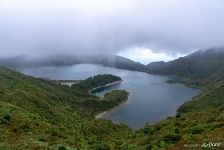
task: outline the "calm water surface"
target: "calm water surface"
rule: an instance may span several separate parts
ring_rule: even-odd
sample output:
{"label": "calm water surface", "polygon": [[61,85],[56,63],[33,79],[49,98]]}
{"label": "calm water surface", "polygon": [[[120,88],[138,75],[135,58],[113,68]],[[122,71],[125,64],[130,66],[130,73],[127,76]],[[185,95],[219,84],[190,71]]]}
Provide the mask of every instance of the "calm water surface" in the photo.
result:
{"label": "calm water surface", "polygon": [[111,74],[119,76],[123,79],[123,83],[109,87],[100,92],[96,93],[98,95],[104,95],[105,93],[115,89],[124,89],[130,92],[128,100],[126,103],[118,107],[112,111],[103,116],[103,118],[111,120],[116,123],[124,123],[129,125],[133,129],[137,129],[144,126],[146,122],[155,122],[160,120],[169,116],[175,115],[177,109],[180,105],[189,100],[194,96],[198,95],[201,92],[198,89],[190,88],[180,84],[169,84],[165,82],[171,77],[165,76],[153,75],[135,71],[131,71],[119,69],[110,68],[97,65],[83,64],[78,64],[80,65],[57,67],[26,68],[19,70],[24,73],[32,76],[52,79],[75,80],[84,79],[90,76],[101,74]]}

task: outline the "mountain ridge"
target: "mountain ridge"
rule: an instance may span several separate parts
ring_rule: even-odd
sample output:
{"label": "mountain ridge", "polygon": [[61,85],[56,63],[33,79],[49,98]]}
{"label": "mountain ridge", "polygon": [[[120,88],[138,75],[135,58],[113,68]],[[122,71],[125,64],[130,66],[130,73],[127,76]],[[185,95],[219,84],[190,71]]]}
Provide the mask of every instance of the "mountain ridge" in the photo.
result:
{"label": "mountain ridge", "polygon": [[[224,48],[209,48],[211,49],[200,50],[193,53],[184,57],[181,57],[177,59],[164,63],[162,63],[159,67],[151,69],[149,63],[148,66],[149,72],[153,73],[164,74],[173,74],[183,76],[188,76],[193,78],[197,78],[197,76],[201,78],[203,78],[207,77],[213,73],[216,72],[221,69],[224,64]],[[154,69],[158,69],[156,71],[152,70]],[[196,76],[188,75],[192,74]]]}
{"label": "mountain ridge", "polygon": [[11,68],[24,67],[54,66],[72,65],[76,64],[87,63],[101,65],[109,67],[129,70],[136,71],[144,72],[154,74],[175,75],[192,79],[197,79],[202,78],[204,79],[210,76],[214,73],[220,70],[224,64],[224,50],[223,46],[218,48],[214,48],[199,50],[188,55],[187,56],[178,58],[174,60],[168,62],[160,61],[156,62],[152,62],[147,65],[144,65],[138,62],[135,62],[127,58],[120,56],[115,55],[111,57],[106,55],[90,56],[84,56],[80,57],[74,56],[68,56],[64,55],[47,57],[46,58],[34,59],[28,58],[24,56],[15,57],[4,59],[0,59],[0,65]]}
{"label": "mountain ridge", "polygon": [[[221,143],[220,149],[223,149],[224,121],[224,75],[223,66],[219,66],[207,73],[205,78],[191,78],[196,75],[192,72],[192,76],[183,76],[189,77],[192,82],[198,81],[202,86],[203,90],[201,94],[179,107],[176,116],[169,117],[157,123],[149,124],[133,133],[125,124],[118,125],[114,124],[110,121],[100,120],[95,120],[94,117],[97,113],[107,110],[123,101],[127,97],[128,93],[121,90],[112,92],[108,94],[105,100],[101,100],[97,97],[88,93],[81,91],[89,91],[84,89],[76,90],[72,87],[64,86],[41,79],[34,78],[8,69],[0,68],[0,149],[75,149],[91,149],[95,150],[104,149],[108,150],[113,149],[121,149],[141,150],[150,149],[154,150],[177,149],[184,149],[186,144],[199,144],[198,150],[204,148],[200,146],[210,142]],[[196,53],[188,57],[187,60],[196,57],[200,54]],[[181,61],[186,62],[185,58],[181,58],[174,63]],[[176,70],[171,74],[179,75]],[[192,65],[187,64],[186,67],[192,67]],[[181,62],[180,72],[183,67]],[[87,84],[92,83],[90,82],[84,83]],[[210,60],[205,63],[210,63]]]}

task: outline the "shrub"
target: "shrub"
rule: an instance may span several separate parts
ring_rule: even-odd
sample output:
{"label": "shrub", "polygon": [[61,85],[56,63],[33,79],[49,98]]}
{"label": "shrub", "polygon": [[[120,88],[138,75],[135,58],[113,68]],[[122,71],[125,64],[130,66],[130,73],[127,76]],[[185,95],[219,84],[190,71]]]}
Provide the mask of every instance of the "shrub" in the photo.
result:
{"label": "shrub", "polygon": [[160,142],[160,147],[163,148],[167,147],[166,146],[166,143],[163,141]]}
{"label": "shrub", "polygon": [[181,118],[181,113],[178,112],[175,117],[177,118]]}
{"label": "shrub", "polygon": [[170,144],[173,143],[177,142],[177,141],[181,140],[182,136],[181,138],[181,135],[173,133],[174,134],[169,134],[163,137],[163,141]]}
{"label": "shrub", "polygon": [[175,128],[174,131],[174,133],[178,133],[176,134],[180,133],[178,128]]}
{"label": "shrub", "polygon": [[90,149],[95,150],[110,150],[110,148],[107,144],[98,142],[96,143],[95,143],[92,145]]}
{"label": "shrub", "polygon": [[196,137],[191,134],[187,135],[188,136],[184,139],[186,139],[186,143],[189,144],[193,144],[195,142],[196,138]]}
{"label": "shrub", "polygon": [[200,133],[204,132],[204,128],[201,124],[197,124],[199,125],[196,125],[192,127],[188,128],[187,132],[191,134],[202,134]]}
{"label": "shrub", "polygon": [[2,144],[0,142],[0,150],[4,150]]}
{"label": "shrub", "polygon": [[39,138],[38,140],[43,142],[47,142],[48,141],[44,138]]}
{"label": "shrub", "polygon": [[5,119],[3,118],[2,118],[0,118],[0,124],[5,124],[9,122]]}
{"label": "shrub", "polygon": [[159,148],[159,147],[155,145],[156,146],[153,146],[151,150],[158,150]]}
{"label": "shrub", "polygon": [[59,130],[58,128],[53,127],[48,129],[49,133],[53,136],[59,136],[60,135]]}
{"label": "shrub", "polygon": [[128,144],[128,150],[138,150],[138,145],[134,144],[130,144],[129,146]]}
{"label": "shrub", "polygon": [[11,119],[11,114],[5,114],[3,117],[5,120],[10,121]]}
{"label": "shrub", "polygon": [[58,147],[58,150],[66,150],[66,147],[62,145]]}
{"label": "shrub", "polygon": [[160,144],[159,141],[155,140],[152,141],[151,140],[149,145],[147,145],[146,149],[149,150],[150,150],[154,147],[156,146],[156,147]]}
{"label": "shrub", "polygon": [[0,118],[0,124],[4,124],[8,123],[11,119],[11,114],[7,113],[5,114],[1,117]]}

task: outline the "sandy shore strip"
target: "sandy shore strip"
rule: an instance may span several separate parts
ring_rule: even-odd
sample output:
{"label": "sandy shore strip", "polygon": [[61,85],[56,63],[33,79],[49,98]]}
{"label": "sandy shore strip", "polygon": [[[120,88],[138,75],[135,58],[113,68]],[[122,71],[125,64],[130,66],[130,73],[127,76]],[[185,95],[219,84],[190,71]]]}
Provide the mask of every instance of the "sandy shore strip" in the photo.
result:
{"label": "sandy shore strip", "polygon": [[95,119],[104,119],[104,115],[105,116],[111,112],[117,109],[121,106],[126,104],[128,101],[128,97],[127,99],[118,105],[106,111],[100,113],[95,116]]}
{"label": "sandy shore strip", "polygon": [[104,88],[114,85],[119,84],[124,80],[120,80],[118,81],[112,82],[105,85],[96,87],[88,91],[88,93],[92,93],[91,92],[98,89],[99,88]]}

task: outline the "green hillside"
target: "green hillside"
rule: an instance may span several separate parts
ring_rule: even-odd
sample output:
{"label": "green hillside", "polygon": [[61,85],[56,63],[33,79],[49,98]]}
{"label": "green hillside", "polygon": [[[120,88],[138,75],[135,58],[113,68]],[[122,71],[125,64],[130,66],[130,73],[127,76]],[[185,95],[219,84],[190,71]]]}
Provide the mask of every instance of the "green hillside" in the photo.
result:
{"label": "green hillside", "polygon": [[204,50],[200,50],[193,53],[184,57],[179,58],[175,60],[167,62],[168,63],[162,62],[157,62],[151,63],[147,65],[149,74],[150,73],[160,74],[171,75],[176,75],[183,78],[186,82],[188,84],[193,84],[197,86],[204,86],[206,81],[213,75],[223,70],[224,68],[224,48],[222,47],[220,48],[213,48]]}
{"label": "green hillside", "polygon": [[[117,105],[122,101],[127,99],[128,94],[125,90],[109,92],[106,97],[102,99],[95,96],[80,92],[68,87],[48,82],[44,80],[26,76],[16,72],[1,68],[0,71],[0,115],[0,145],[1,149],[45,149],[48,147],[51,149],[57,149],[62,145],[68,147],[88,149],[93,149],[99,147],[104,148],[118,146],[123,143],[123,139],[127,139],[132,133],[125,125],[114,125],[109,121],[99,120],[95,120],[94,117],[97,113],[107,110]],[[118,144],[115,146],[115,138]]]}
{"label": "green hillside", "polygon": [[[169,117],[164,120],[154,124],[148,124],[143,128],[136,132],[135,136],[132,140],[132,142],[147,149],[169,149],[173,150],[186,149],[224,149],[224,72],[223,68],[224,60],[224,52],[221,47],[220,48],[212,49],[203,51],[199,51],[190,55],[167,63],[159,62],[148,65],[153,73],[176,75],[180,77],[183,77],[185,84],[193,85],[202,88],[202,93],[191,100],[180,106],[175,117]],[[208,147],[209,142],[222,144],[217,147]],[[174,82],[173,80],[168,82]]]}
{"label": "green hillside", "polygon": [[[87,92],[96,86],[100,86],[112,82],[122,80],[118,77],[110,75],[101,75],[89,78],[71,87],[39,79],[6,69],[0,67],[0,149],[11,149],[15,150],[26,149],[76,149],[99,150],[111,149],[112,150],[143,150],[147,149],[158,150],[171,149],[169,150],[187,149],[187,145],[198,144],[198,147],[192,149],[206,149],[201,146],[210,142],[223,144],[216,149],[223,149],[224,138],[224,74],[223,69],[216,70],[207,77],[188,80],[189,82],[198,83],[203,89],[202,93],[184,104],[179,108],[176,116],[168,118],[153,124],[147,124],[144,128],[140,129],[135,132],[125,125],[114,124],[110,121],[102,120],[96,120],[95,117],[98,113],[111,109],[128,98],[128,93],[124,90],[117,90],[107,93],[102,99]],[[214,147],[209,149],[215,149]]]}
{"label": "green hillside", "polygon": [[[134,137],[131,142],[137,144],[137,148],[141,146],[147,149],[151,149],[155,150],[162,149],[178,150],[181,149],[220,149],[218,150],[224,149],[224,113],[224,83],[222,81],[209,90],[204,91],[202,94],[194,98],[190,101],[184,104],[178,109],[178,114],[174,117],[169,117],[164,120],[154,124],[148,124],[143,128],[136,132]],[[205,148],[201,146],[204,144],[205,145],[210,142],[215,143],[221,143],[221,146],[217,147],[210,147]],[[200,145],[194,148],[194,144]]]}

